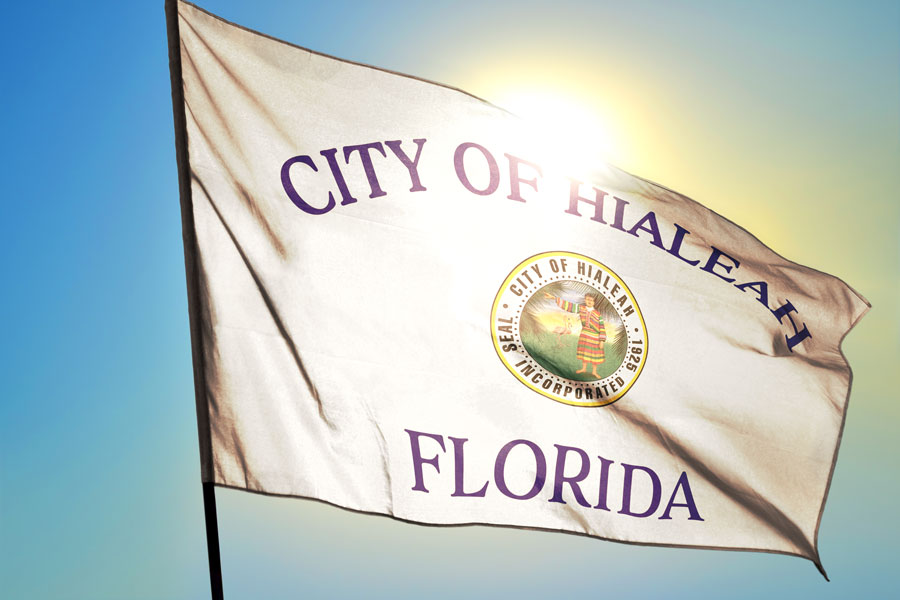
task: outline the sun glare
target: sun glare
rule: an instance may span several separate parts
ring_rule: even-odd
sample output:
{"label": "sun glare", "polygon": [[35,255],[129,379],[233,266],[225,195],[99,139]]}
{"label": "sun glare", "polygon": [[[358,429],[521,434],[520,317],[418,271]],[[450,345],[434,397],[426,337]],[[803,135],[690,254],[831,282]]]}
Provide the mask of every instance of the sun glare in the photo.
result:
{"label": "sun glare", "polygon": [[538,89],[509,89],[496,94],[491,98],[492,102],[525,120],[534,130],[534,134],[541,142],[551,166],[568,175],[576,176],[588,172],[600,162],[610,162],[614,155],[614,144],[610,133],[610,129],[596,109],[565,93]]}

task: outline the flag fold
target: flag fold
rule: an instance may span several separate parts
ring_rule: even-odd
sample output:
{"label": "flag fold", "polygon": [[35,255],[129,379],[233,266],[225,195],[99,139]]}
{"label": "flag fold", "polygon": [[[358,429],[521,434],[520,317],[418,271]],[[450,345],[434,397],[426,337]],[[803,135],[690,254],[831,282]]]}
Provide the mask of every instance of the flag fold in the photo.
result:
{"label": "flag fold", "polygon": [[683,195],[604,164],[576,173],[563,159],[570,150],[545,143],[519,118],[459,90],[308,51],[228,23],[188,3],[177,2],[177,44],[172,58],[180,168],[203,480],[260,493],[314,498],[347,508],[430,524],[481,523],[564,531],[631,543],[770,551],[818,560],[817,531],[843,427],[852,377],[840,343],[869,306],[860,295],[837,278],[783,259],[743,229]]}

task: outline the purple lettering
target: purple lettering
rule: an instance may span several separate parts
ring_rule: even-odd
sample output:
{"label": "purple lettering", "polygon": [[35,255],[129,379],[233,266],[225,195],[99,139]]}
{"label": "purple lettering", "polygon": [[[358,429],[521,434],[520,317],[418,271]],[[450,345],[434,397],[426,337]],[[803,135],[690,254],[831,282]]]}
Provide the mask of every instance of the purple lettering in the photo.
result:
{"label": "purple lettering", "polygon": [[[660,519],[671,519],[670,510],[674,507],[686,507],[689,511],[689,515],[688,520],[696,520],[703,521],[696,507],[686,472],[682,472],[674,489],[670,499]],[[675,498],[679,489],[682,489],[685,499],[685,503],[675,503]]]}
{"label": "purple lettering", "polygon": [[[570,486],[577,502],[581,505],[586,507],[590,507],[590,503],[588,503],[579,487],[578,483],[583,480],[588,476],[590,469],[589,458],[586,452],[580,448],[565,446],[554,444],[557,449],[557,457],[555,470],[554,487],[554,491],[553,495],[549,501],[566,504],[562,497],[563,484],[568,483]],[[581,465],[577,475],[568,478],[564,474],[566,458],[569,452],[573,452],[579,455],[581,459]]]}
{"label": "purple lettering", "polygon": [[374,198],[387,195],[380,187],[373,165],[370,150],[377,150],[385,157],[387,157],[381,142],[374,142],[370,143],[343,147],[345,161],[349,166],[350,157],[353,152],[358,152],[371,190],[369,197]]}
{"label": "purple lettering", "polygon": [[736,288],[743,292],[748,288],[755,291],[757,294],[757,300],[762,304],[768,308],[768,287],[766,281],[760,281],[756,282],[753,282],[741,284],[734,284]]}
{"label": "purple lettering", "polygon": [[510,175],[510,194],[507,198],[525,203],[525,199],[521,196],[520,189],[520,183],[527,184],[538,192],[538,182],[537,178],[529,179],[522,179],[519,174],[519,165],[523,164],[531,168],[537,172],[538,176],[543,177],[542,168],[536,164],[508,154],[504,154],[509,161]]}
{"label": "purple lettering", "polygon": [[479,491],[468,493],[464,491],[464,443],[469,440],[466,438],[458,438],[447,436],[453,444],[454,450],[455,478],[455,491],[450,495],[456,497],[484,497],[489,483],[486,481]]}
{"label": "purple lettering", "polygon": [[653,211],[649,212],[636,223],[627,233],[639,238],[638,231],[645,231],[651,234],[652,237],[651,244],[665,250],[660,234],[658,225],[655,214]]}
{"label": "purple lettering", "polygon": [[326,159],[335,181],[342,196],[342,205],[346,205],[357,202],[356,198],[352,196],[348,188],[339,165],[335,157],[337,150],[336,148],[332,148],[320,152]]}
{"label": "purple lettering", "polygon": [[420,437],[427,437],[437,441],[440,446],[442,451],[446,452],[443,439],[443,436],[404,429],[408,434],[410,438],[415,484],[411,490],[422,491],[428,493],[428,489],[424,486],[423,464],[428,464],[434,467],[437,472],[440,472],[438,461],[439,455],[427,459],[422,457],[419,440]]}
{"label": "purple lettering", "polygon": [[292,202],[299,208],[308,214],[317,215],[326,213],[334,208],[335,202],[333,194],[329,192],[329,199],[327,204],[322,208],[317,208],[307,203],[299,194],[296,190],[290,177],[290,170],[293,165],[297,163],[301,163],[310,167],[315,172],[319,172],[311,157],[303,155],[304,156],[296,156],[287,160],[283,165],[281,171],[281,179],[284,190]]}
{"label": "purple lettering", "polygon": [[[711,254],[706,264],[700,269],[714,275],[729,283],[735,281],[735,278],[729,278],[722,274],[715,271],[715,267],[719,266],[725,269],[726,273],[730,273],[732,269],[738,268],[740,264],[738,260],[713,246]],[[729,265],[718,260],[723,257],[730,260],[734,263]]]}
{"label": "purple lettering", "polygon": [[689,235],[690,232],[676,223],[674,225],[676,228],[676,232],[672,243],[672,247],[666,251],[669,253],[690,265],[694,266],[698,264],[700,260],[689,260],[680,255],[680,251],[685,235]]}
{"label": "purple lettering", "polygon": [[607,193],[597,188],[593,188],[595,193],[595,200],[591,200],[587,198],[580,196],[579,191],[582,182],[574,179],[570,179],[569,208],[564,212],[577,216],[581,216],[577,209],[578,202],[582,202],[594,206],[594,216],[590,219],[605,225],[606,222],[603,218],[603,201]]}
{"label": "purple lettering", "polygon": [[[459,144],[454,155],[454,164],[457,176],[466,189],[475,194],[483,196],[489,195],[495,192],[499,185],[499,181],[500,177],[498,165],[489,151],[482,146],[471,142]],[[464,161],[464,155],[471,147],[480,151],[484,157],[489,169],[490,175],[488,186],[483,189],[476,188],[470,181],[466,173]]]}
{"label": "purple lettering", "polygon": [[598,456],[601,462],[600,482],[599,485],[598,501],[594,508],[608,511],[610,510],[607,503],[607,498],[609,478],[609,470],[614,461]]}
{"label": "purple lettering", "polygon": [[[661,484],[658,475],[650,468],[641,466],[622,463],[625,472],[623,486],[622,509],[617,513],[640,518],[644,518],[651,515],[655,512],[659,505],[661,497]],[[650,478],[653,490],[650,505],[644,512],[633,512],[631,509],[633,474],[636,469],[645,472]]]}
{"label": "purple lettering", "polygon": [[[533,442],[522,439],[511,441],[502,447],[495,461],[494,476],[495,483],[498,489],[506,496],[514,499],[525,500],[535,497],[540,492],[544,485],[546,478],[546,460],[540,448]],[[510,491],[505,480],[505,466],[508,455],[513,448],[518,445],[524,445],[530,447],[535,459],[535,480],[531,490],[523,495],[517,495]]]}
{"label": "purple lettering", "polygon": [[797,326],[790,314],[792,312],[798,312],[789,300],[784,305],[772,311],[773,314],[778,320],[780,324],[786,315],[794,331],[794,335],[789,337],[786,334],[785,339],[789,350],[793,353],[793,347],[807,338],[812,338],[811,334],[804,323],[802,323],[802,330],[798,330]]}
{"label": "purple lettering", "polygon": [[401,148],[401,140],[386,141],[385,143],[388,147],[408,170],[412,185],[409,191],[412,192],[425,191],[426,189],[421,183],[418,172],[418,164],[421,154],[423,146],[427,139],[413,139],[413,141],[417,146],[416,154],[414,159],[410,160],[407,154]]}

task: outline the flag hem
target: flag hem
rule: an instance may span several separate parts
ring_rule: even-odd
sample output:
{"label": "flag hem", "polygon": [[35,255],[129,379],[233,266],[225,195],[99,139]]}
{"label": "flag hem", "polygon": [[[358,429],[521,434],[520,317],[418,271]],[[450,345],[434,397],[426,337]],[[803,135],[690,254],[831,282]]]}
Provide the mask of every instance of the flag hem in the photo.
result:
{"label": "flag hem", "polygon": [[855,327],[871,308],[871,304],[850,286],[838,278],[845,285],[866,305],[846,330],[838,343],[838,350],[846,366],[848,374],[847,390],[842,409],[842,416],[831,464],[819,512],[814,531],[813,547],[815,554],[814,563],[826,580],[830,581],[820,559],[818,544],[819,530],[832,483],[846,422],[853,382],[853,371],[843,351],[843,342],[846,337]]}
{"label": "flag hem", "polygon": [[187,133],[181,58],[181,45],[178,8],[178,0],[165,0],[165,9],[168,41],[169,65],[175,136],[175,142],[185,267],[195,397],[202,482],[214,482],[212,471],[212,443],[210,425],[209,404],[205,394],[207,389],[200,307],[199,271],[196,261],[198,250],[195,230]]}
{"label": "flag hem", "polygon": [[568,534],[603,541],[638,546],[686,549],[761,553],[793,556],[811,561],[827,581],[830,581],[817,559],[800,553],[780,550],[739,547],[713,546],[625,540],[600,536],[587,533],[554,528],[512,524],[505,524],[478,522],[450,523],[434,523],[402,517],[386,512],[377,512],[345,506],[329,500],[296,494],[269,492],[227,483],[213,482],[216,487],[255,494],[269,497],[299,499],[324,504],[339,509],[362,515],[388,518],[403,523],[414,525],[439,528],[462,527],[475,527],[479,526],[495,528]]}
{"label": "flag hem", "polygon": [[270,35],[228,20],[186,0],[173,0],[177,3],[187,5],[219,21],[249,33],[260,36],[269,40],[322,57],[348,64],[366,68],[436,86],[457,92],[489,105],[510,115],[517,116],[505,109],[460,88],[447,84],[405,73],[384,68],[354,60],[342,58],[305,47]]}

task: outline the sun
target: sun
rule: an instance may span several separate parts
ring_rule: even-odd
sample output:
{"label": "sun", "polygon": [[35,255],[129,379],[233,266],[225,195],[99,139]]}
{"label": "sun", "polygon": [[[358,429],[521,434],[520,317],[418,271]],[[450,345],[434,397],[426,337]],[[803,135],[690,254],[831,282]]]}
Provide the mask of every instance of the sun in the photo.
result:
{"label": "sun", "polygon": [[523,119],[532,130],[532,135],[544,150],[549,167],[565,175],[578,176],[588,173],[600,163],[608,163],[615,154],[615,144],[608,124],[597,109],[575,95],[542,87],[509,87],[497,91],[489,97],[493,103]]}

